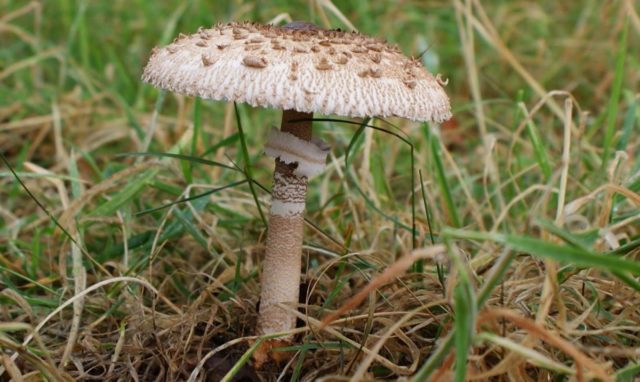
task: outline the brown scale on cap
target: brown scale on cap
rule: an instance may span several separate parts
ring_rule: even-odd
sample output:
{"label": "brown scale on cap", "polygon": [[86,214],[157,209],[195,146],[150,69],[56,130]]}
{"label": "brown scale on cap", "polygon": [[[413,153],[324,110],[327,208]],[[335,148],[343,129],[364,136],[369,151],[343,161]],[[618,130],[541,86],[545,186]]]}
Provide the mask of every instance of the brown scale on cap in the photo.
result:
{"label": "brown scale on cap", "polygon": [[210,38],[210,32],[209,32],[205,29],[203,27],[199,27],[197,31],[197,32],[200,37],[201,38],[206,39]]}
{"label": "brown scale on cap", "polygon": [[298,61],[292,61],[290,67],[290,73],[288,77],[290,80],[294,81],[298,79],[297,73],[299,65]]}
{"label": "brown scale on cap", "polygon": [[202,54],[201,59],[204,66],[209,66],[215,63],[215,58],[213,58],[209,55],[205,54]]}
{"label": "brown scale on cap", "polygon": [[[256,105],[286,108],[296,107],[298,111],[357,117],[374,116],[399,116],[411,119],[443,121],[450,115],[447,96],[441,88],[444,84],[425,70],[420,61],[404,56],[396,45],[357,33],[337,30],[321,30],[312,24],[295,22],[283,27],[246,23],[217,24],[211,28],[202,28],[192,35],[180,35],[167,47],[153,51],[143,76],[144,80],[169,90],[214,99],[237,100]],[[355,91],[369,95],[363,100],[353,96]],[[324,97],[332,98],[333,102],[325,102]]]}
{"label": "brown scale on cap", "polygon": [[415,88],[417,84],[415,80],[404,80],[403,82],[408,88],[413,89]]}
{"label": "brown scale on cap", "polygon": [[324,57],[324,56],[320,58],[320,61],[315,65],[316,69],[324,71],[325,70],[330,70],[333,68],[331,64],[329,62],[326,57]]}
{"label": "brown scale on cap", "polygon": [[369,77],[374,78],[379,78],[383,75],[381,69],[377,68],[368,68],[358,73],[358,77],[359,76],[363,78]]}
{"label": "brown scale on cap", "polygon": [[382,52],[383,48],[382,46],[375,44],[370,44],[365,47],[368,49],[377,52]]}
{"label": "brown scale on cap", "polygon": [[252,55],[247,55],[249,56],[245,56],[242,62],[245,66],[255,68],[265,68],[268,64],[266,59],[264,57],[260,57]]}
{"label": "brown scale on cap", "polygon": [[349,59],[344,53],[342,53],[336,58],[335,62],[338,64],[343,65],[347,63]]}
{"label": "brown scale on cap", "polygon": [[351,47],[351,51],[354,53],[366,53],[368,52],[367,48],[366,48],[362,46],[356,46],[358,45]]}

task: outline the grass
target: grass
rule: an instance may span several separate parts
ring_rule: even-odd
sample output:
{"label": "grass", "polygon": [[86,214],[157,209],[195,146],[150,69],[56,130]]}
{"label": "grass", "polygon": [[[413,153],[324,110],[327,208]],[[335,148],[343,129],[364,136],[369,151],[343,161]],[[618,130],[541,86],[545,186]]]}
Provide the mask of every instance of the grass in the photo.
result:
{"label": "grass", "polygon": [[[454,0],[437,2],[301,1],[165,2],[63,0],[43,2],[0,1],[0,269],[0,339],[2,380],[234,380],[394,380],[404,375],[413,380],[634,380],[640,377],[640,133],[640,12],[636,1],[551,2]],[[220,21],[248,19],[265,22],[275,19],[307,19],[325,27],[358,28],[361,32],[389,39],[409,55],[420,56],[431,71],[445,76],[455,118],[439,127],[395,119],[346,122],[317,115],[314,132],[333,147],[325,172],[311,181],[304,246],[305,300],[295,341],[289,348],[291,361],[258,371],[252,367],[251,354],[261,340],[254,337],[265,229],[262,210],[268,207],[272,163],[261,152],[268,127],[279,124],[278,112],[163,93],[139,82],[140,73],[153,46],[165,44],[178,34]]]}

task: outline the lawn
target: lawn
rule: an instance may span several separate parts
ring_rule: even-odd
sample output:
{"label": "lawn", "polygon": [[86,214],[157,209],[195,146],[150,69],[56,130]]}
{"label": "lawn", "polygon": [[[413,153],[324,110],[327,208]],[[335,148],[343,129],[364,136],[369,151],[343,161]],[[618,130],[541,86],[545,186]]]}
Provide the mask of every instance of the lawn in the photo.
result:
{"label": "lawn", "polygon": [[[0,0],[0,380],[334,381],[351,380],[633,381],[640,377],[640,2],[636,0],[594,1],[455,0],[343,1],[176,1]],[[255,335],[274,161],[263,152],[269,129],[280,124],[280,111],[196,98],[158,90],[140,80],[153,48],[217,23],[243,20],[281,24],[297,19],[386,39],[443,79],[454,117],[441,124],[414,122],[399,118],[353,119],[315,114],[314,134],[332,146],[324,171],[309,180],[302,261],[302,291],[293,340],[279,351],[282,360],[257,367],[252,355],[264,339]]]}

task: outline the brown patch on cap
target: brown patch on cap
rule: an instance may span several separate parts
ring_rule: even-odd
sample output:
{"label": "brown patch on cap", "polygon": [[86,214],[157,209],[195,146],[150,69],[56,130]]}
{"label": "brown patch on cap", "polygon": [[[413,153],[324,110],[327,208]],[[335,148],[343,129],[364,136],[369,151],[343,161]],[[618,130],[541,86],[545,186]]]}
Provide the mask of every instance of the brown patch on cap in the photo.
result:
{"label": "brown patch on cap", "polygon": [[323,71],[326,70],[330,70],[333,68],[331,64],[328,61],[326,57],[322,57],[319,62],[315,65],[316,69]]}
{"label": "brown patch on cap", "polygon": [[336,59],[335,62],[338,64],[343,65],[347,63],[349,59],[346,55],[341,53]]}
{"label": "brown patch on cap", "polygon": [[404,80],[403,83],[410,89],[414,89],[416,87],[417,83],[415,80]]}
{"label": "brown patch on cap", "polygon": [[215,63],[215,58],[211,57],[211,56],[206,54],[202,54],[201,59],[204,66],[209,66]]}
{"label": "brown patch on cap", "polygon": [[369,71],[369,76],[371,76],[373,78],[377,78],[381,77],[382,73],[382,70],[378,68],[370,68]]}
{"label": "brown patch on cap", "polygon": [[255,68],[264,68],[266,67],[268,63],[266,59],[264,57],[260,57],[252,55],[249,55],[244,57],[242,62],[245,66]]}
{"label": "brown patch on cap", "polygon": [[359,72],[358,75],[359,76],[363,78],[369,77],[373,78],[377,78],[381,77],[382,73],[382,70],[378,68],[368,68],[364,70]]}

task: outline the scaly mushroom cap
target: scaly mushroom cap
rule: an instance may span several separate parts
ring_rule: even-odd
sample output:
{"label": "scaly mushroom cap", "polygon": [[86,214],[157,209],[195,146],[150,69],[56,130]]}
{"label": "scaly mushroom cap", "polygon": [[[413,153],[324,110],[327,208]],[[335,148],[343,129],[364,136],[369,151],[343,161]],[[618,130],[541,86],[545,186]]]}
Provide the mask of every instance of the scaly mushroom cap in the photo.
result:
{"label": "scaly mushroom cap", "polygon": [[245,22],[239,23],[219,24],[210,29],[199,29],[197,33],[188,36],[181,33],[168,47],[155,48],[142,76],[143,80],[155,86],[178,93],[210,99],[243,102],[252,105],[312,113],[331,114],[350,117],[397,116],[419,121],[441,122],[451,117],[449,101],[439,81],[423,67],[419,60],[406,58],[397,47],[358,33],[300,27],[300,23],[282,27]]}

